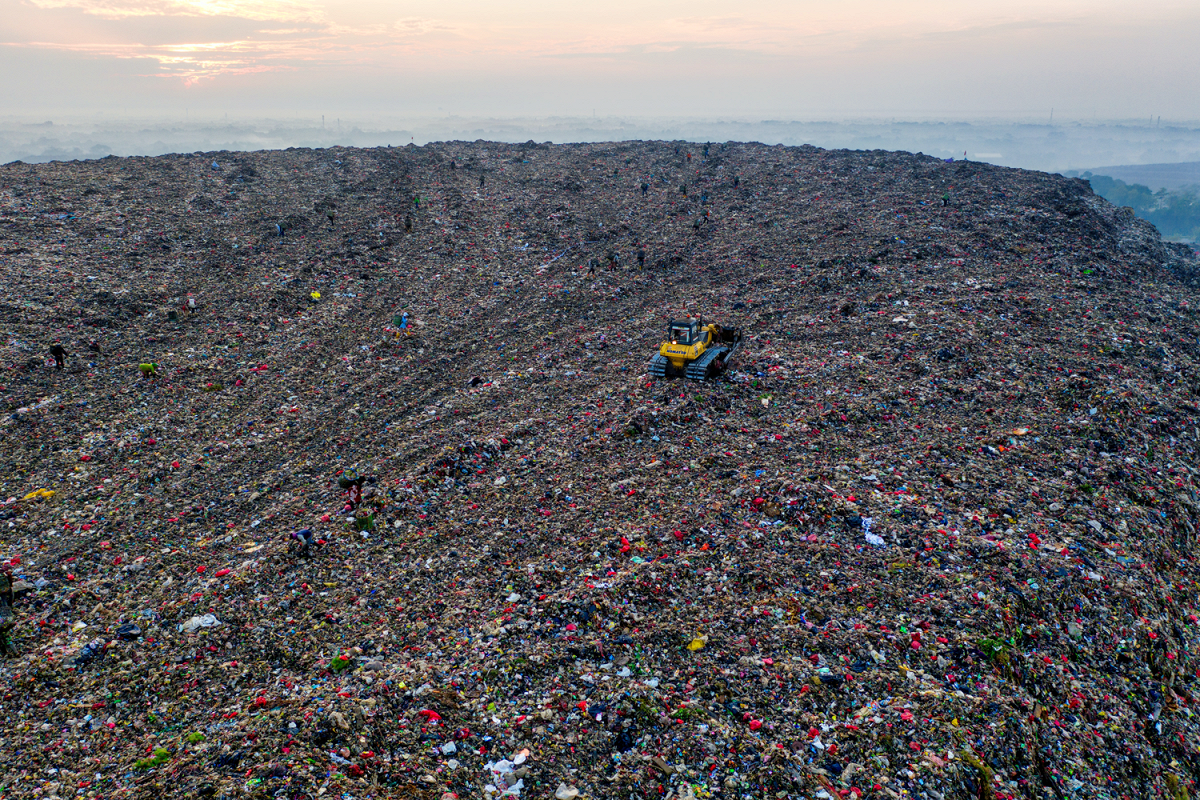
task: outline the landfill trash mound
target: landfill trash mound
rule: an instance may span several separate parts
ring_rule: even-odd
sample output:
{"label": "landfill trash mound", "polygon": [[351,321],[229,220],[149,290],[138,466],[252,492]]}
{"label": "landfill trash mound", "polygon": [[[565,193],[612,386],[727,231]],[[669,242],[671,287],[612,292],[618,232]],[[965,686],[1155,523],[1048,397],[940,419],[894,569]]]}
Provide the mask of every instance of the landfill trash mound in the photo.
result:
{"label": "landfill trash mound", "polygon": [[[1200,386],[1195,255],[1071,178],[910,154],[729,143],[501,144],[481,141],[398,148],[228,152],[0,167],[0,385],[0,558],[12,568],[12,657],[0,660],[0,797],[795,798],[838,800],[1190,797],[1200,768],[1197,721],[1196,462]],[[705,382],[653,380],[647,373],[669,319],[716,320],[745,336],[729,370]]]}

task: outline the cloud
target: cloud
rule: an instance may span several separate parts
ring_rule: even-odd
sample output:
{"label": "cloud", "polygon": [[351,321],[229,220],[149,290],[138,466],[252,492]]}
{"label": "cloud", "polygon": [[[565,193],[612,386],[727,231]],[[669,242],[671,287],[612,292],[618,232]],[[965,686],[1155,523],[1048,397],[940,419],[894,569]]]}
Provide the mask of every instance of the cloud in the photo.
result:
{"label": "cloud", "polygon": [[594,60],[647,61],[660,62],[667,59],[682,57],[699,57],[728,56],[744,59],[758,60],[764,55],[759,51],[736,46],[727,42],[712,42],[677,41],[673,42],[653,42],[634,44],[603,50],[568,50],[545,53],[540,57],[569,60]]}
{"label": "cloud", "polygon": [[133,17],[184,16],[202,17],[225,16],[264,21],[314,21],[324,17],[320,6],[298,0],[27,0],[38,9],[76,9],[86,14],[111,19],[120,19]]}
{"label": "cloud", "polygon": [[456,27],[440,20],[413,16],[356,25],[341,24],[327,19],[319,5],[302,0],[27,0],[16,4],[17,14],[10,16],[0,47],[76,55],[102,62],[145,62],[141,76],[177,80],[189,85],[222,77],[270,72],[349,69],[372,63],[390,68],[406,60],[444,57],[446,43],[462,36]]}
{"label": "cloud", "polygon": [[18,46],[43,50],[54,50],[103,59],[130,60],[144,60],[155,65],[146,76],[178,79],[189,85],[220,76],[235,75],[295,69],[297,62],[310,62],[325,57],[327,50],[319,39],[301,39],[286,42],[253,40],[220,42],[180,43],[161,45],[123,44],[65,44],[49,42],[32,42],[9,46]]}

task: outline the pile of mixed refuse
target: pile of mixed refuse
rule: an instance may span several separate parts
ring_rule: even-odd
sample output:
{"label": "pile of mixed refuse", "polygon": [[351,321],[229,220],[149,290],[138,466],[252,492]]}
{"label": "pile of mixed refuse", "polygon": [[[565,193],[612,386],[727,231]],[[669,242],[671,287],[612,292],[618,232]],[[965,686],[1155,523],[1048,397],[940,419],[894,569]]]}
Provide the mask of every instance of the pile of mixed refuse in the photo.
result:
{"label": "pile of mixed refuse", "polygon": [[[0,167],[0,555],[8,657],[0,662],[0,798],[796,798],[842,800],[1191,797],[1200,768],[1197,564],[1200,261],[1076,179],[904,153],[666,142],[570,145],[452,142],[421,147],[213,153]],[[737,328],[745,337],[727,372],[710,381],[652,379],[647,371],[670,321],[689,317]]]}

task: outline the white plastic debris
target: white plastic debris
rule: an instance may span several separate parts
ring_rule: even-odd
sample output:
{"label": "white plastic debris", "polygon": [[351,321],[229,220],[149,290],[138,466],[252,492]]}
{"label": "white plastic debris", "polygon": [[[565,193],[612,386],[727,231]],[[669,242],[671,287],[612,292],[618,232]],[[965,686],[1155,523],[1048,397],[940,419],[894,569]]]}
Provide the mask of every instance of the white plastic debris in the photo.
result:
{"label": "white plastic debris", "polygon": [[192,617],[179,626],[178,631],[186,633],[192,633],[202,628],[206,628],[220,625],[221,621],[214,615],[210,614],[206,614]]}

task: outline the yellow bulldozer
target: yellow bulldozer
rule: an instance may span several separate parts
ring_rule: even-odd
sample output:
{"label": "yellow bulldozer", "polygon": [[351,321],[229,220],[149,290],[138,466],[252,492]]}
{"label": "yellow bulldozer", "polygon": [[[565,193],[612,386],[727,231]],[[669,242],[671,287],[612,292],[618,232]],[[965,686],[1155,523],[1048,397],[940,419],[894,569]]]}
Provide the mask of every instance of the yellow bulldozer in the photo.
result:
{"label": "yellow bulldozer", "polygon": [[725,370],[731,359],[740,347],[743,333],[736,329],[723,327],[715,323],[705,324],[703,319],[671,320],[667,329],[667,337],[649,366],[649,375],[656,378],[683,377],[695,380],[702,380],[718,375]]}

